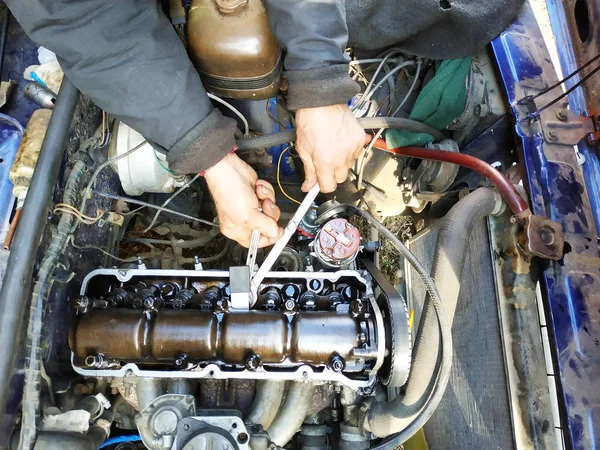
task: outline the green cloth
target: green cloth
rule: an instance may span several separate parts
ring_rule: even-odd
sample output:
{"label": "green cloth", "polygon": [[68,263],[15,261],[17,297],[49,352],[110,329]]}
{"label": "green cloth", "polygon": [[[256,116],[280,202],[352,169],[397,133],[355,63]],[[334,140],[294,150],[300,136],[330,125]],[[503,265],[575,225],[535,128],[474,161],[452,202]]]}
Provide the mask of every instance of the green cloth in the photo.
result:
{"label": "green cloth", "polygon": [[[451,122],[462,114],[465,106],[467,79],[471,63],[471,56],[461,59],[443,60],[439,66],[434,76],[423,88],[418,96],[409,118],[425,123],[439,130],[445,129]],[[432,136],[426,133],[419,133],[402,130],[389,130],[386,134],[386,141],[388,148],[393,148],[411,145],[422,146],[433,140]]]}

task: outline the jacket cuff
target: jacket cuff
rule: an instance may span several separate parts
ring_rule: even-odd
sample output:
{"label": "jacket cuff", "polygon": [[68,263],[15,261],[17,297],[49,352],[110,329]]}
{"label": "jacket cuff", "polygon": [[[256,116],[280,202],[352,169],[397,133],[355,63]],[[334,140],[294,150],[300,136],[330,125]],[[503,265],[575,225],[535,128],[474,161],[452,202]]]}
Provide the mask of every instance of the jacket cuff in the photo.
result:
{"label": "jacket cuff", "polygon": [[167,155],[167,160],[169,164],[169,168],[177,173],[187,174],[194,173],[202,173],[216,164],[236,146],[234,135],[237,125],[235,120],[224,116],[215,108],[208,116],[194,127],[170,149]]}
{"label": "jacket cuff", "polygon": [[285,73],[289,84],[287,101],[289,109],[294,110],[305,108],[328,106],[338,104],[345,104],[354,96],[360,92],[360,87],[348,74],[348,64],[338,64],[318,69],[290,71]]}

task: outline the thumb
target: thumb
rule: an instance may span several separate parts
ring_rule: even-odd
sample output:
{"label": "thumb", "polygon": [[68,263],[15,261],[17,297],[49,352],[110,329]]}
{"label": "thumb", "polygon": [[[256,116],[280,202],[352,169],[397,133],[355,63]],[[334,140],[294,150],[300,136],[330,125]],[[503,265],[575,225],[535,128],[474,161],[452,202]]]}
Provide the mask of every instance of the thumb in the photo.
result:
{"label": "thumb", "polygon": [[303,160],[304,164],[305,176],[305,180],[300,189],[304,192],[308,192],[311,188],[315,186],[317,182],[317,179],[315,167],[312,161],[309,157]]}
{"label": "thumb", "polygon": [[249,216],[248,222],[252,224],[253,229],[257,229],[261,234],[266,236],[270,238],[278,238],[280,235],[280,229],[276,221],[271,217],[257,210],[253,210]]}

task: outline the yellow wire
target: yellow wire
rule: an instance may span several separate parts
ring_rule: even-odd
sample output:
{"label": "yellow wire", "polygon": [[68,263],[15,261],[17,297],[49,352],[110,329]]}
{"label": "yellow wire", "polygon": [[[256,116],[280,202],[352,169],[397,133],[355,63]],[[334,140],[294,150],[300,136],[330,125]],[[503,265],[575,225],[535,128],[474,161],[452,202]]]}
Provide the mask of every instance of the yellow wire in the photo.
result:
{"label": "yellow wire", "polygon": [[300,205],[302,203],[301,202],[295,199],[286,193],[281,183],[280,178],[280,172],[281,164],[283,156],[290,148],[289,146],[281,152],[278,162],[276,175],[277,183],[283,195],[290,200]]}
{"label": "yellow wire", "polygon": [[412,308],[409,313],[409,328],[412,332],[414,317],[414,311]]}

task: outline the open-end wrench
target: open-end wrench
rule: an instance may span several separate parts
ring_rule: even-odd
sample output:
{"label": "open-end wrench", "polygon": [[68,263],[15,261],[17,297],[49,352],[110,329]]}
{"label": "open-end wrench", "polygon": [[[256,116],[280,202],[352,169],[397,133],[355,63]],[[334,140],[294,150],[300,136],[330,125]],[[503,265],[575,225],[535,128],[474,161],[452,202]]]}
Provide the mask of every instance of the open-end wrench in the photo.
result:
{"label": "open-end wrench", "polygon": [[282,237],[276,242],[271,250],[254,276],[251,280],[251,294],[250,305],[251,307],[256,303],[258,296],[258,289],[267,274],[271,269],[285,247],[295,232],[302,219],[309,209],[316,198],[320,191],[318,183],[308,192],[295,213],[284,229]]}

